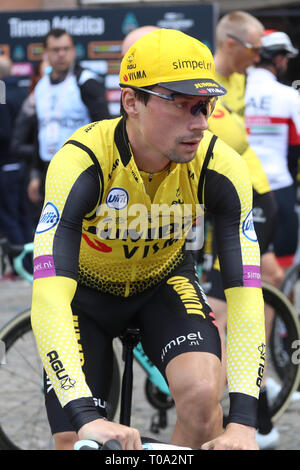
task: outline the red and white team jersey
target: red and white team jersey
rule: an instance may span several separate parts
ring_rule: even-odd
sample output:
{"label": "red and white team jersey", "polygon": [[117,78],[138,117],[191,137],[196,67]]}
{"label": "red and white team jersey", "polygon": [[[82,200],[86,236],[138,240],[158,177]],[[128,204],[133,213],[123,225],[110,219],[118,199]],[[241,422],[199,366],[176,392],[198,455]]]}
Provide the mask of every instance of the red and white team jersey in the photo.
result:
{"label": "red and white team jersey", "polygon": [[289,186],[294,182],[288,168],[288,154],[289,146],[300,145],[300,96],[297,90],[283,84],[279,83],[273,73],[265,69],[259,68],[253,68],[249,73],[246,89],[245,98],[246,107],[245,112],[246,125],[249,136],[249,143],[261,161],[263,167],[268,177],[270,186],[274,190]]}

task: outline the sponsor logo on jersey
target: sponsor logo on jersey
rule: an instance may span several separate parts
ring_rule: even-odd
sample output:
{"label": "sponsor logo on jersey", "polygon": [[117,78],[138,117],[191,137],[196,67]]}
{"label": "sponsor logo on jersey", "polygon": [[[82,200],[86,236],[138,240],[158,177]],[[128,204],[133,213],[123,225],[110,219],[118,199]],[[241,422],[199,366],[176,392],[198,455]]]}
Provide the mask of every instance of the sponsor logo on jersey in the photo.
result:
{"label": "sponsor logo on jersey", "polygon": [[42,233],[51,229],[56,226],[59,220],[59,214],[58,210],[54,204],[50,202],[47,202],[42,212],[36,231],[36,233]]}
{"label": "sponsor logo on jersey", "polygon": [[244,286],[247,287],[256,287],[260,288],[261,286],[261,277],[260,266],[250,265],[244,265],[243,268],[243,274]]}
{"label": "sponsor logo on jersey", "polygon": [[215,111],[212,115],[212,117],[217,119],[219,118],[223,118],[225,116],[225,112],[223,110],[219,109]]}
{"label": "sponsor logo on jersey", "polygon": [[252,208],[246,217],[243,223],[242,228],[243,235],[249,240],[253,242],[257,242],[257,236],[255,230],[253,219],[253,213]]}
{"label": "sponsor logo on jersey", "polygon": [[53,350],[46,354],[49,359],[49,362],[57,378],[60,382],[61,388],[65,390],[69,390],[69,389],[74,387],[76,383],[76,381],[70,378],[65,369],[61,361],[57,352],[57,351]]}
{"label": "sponsor logo on jersey", "polygon": [[256,385],[260,388],[262,383],[263,376],[266,358],[266,347],[264,343],[262,343],[258,348],[258,350],[260,354],[260,360],[258,370],[258,376],[256,381]]}
{"label": "sponsor logo on jersey", "polygon": [[52,255],[41,255],[43,256],[36,257],[34,260],[34,279],[55,276],[56,272],[53,257]]}
{"label": "sponsor logo on jersey", "polygon": [[89,246],[95,250],[106,253],[108,253],[112,252],[112,248],[106,244],[94,238],[95,239],[90,239],[86,234],[82,234],[83,239],[84,239]]}
{"label": "sponsor logo on jersey", "polygon": [[129,198],[128,192],[125,189],[116,187],[118,188],[112,188],[109,192],[106,199],[106,203],[108,207],[113,209],[120,210],[124,209],[128,204]]}

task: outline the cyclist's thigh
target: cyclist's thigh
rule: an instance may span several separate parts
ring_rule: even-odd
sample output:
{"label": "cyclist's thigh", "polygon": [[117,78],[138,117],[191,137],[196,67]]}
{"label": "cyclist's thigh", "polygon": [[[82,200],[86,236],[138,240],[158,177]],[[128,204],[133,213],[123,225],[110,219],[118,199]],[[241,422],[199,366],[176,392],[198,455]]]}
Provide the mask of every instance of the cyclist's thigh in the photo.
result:
{"label": "cyclist's thigh", "polygon": [[204,288],[206,296],[226,302],[226,299],[223,286],[221,274],[220,270],[217,269],[213,267],[210,271],[206,273],[206,279]]}
{"label": "cyclist's thigh", "polygon": [[[105,417],[107,400],[112,376],[112,360],[113,356],[112,343],[112,338],[100,328],[98,324],[81,310],[77,309],[75,305],[72,306],[74,326],[78,342],[81,363],[86,379],[88,385],[92,393],[96,405],[99,409],[100,414]],[[73,427],[67,418],[57,398],[54,390],[50,382],[44,372],[44,387],[46,408],[49,422],[53,434],[64,432],[73,431]]]}
{"label": "cyclist's thigh", "polygon": [[281,287],[284,277],[284,271],[281,267],[273,251],[268,252],[264,253],[261,259],[261,272],[262,280],[271,284],[279,288]]}
{"label": "cyclist's thigh", "polygon": [[145,352],[164,375],[167,364],[175,357],[183,353],[195,351],[209,352],[221,359],[221,350],[219,333],[210,307],[203,291],[200,287],[193,263],[184,263],[177,268],[157,290],[150,302],[145,305],[139,316],[139,323],[141,327],[142,341]]}

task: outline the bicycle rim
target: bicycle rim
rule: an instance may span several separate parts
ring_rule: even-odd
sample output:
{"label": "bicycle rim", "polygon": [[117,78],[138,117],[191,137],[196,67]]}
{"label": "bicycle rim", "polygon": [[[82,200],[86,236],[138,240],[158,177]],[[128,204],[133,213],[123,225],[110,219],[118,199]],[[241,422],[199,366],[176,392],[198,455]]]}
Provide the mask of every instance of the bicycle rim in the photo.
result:
{"label": "bicycle rim", "polygon": [[0,332],[0,339],[5,345],[5,360],[0,369],[0,448],[11,450],[40,450],[53,448],[53,442],[46,414],[42,384],[42,365],[38,354],[30,320],[30,309],[16,316],[3,327]]}
{"label": "bicycle rim", "polygon": [[291,301],[299,317],[300,315],[300,302],[297,300],[300,299],[300,263],[298,263],[289,268],[286,273],[281,288],[281,290],[286,297]]}
{"label": "bicycle rim", "polygon": [[[262,283],[262,287],[265,303],[273,307],[275,314],[274,321],[270,336],[270,341],[267,342],[267,353],[266,376],[272,378],[278,385],[278,391],[269,402],[269,408],[271,419],[275,423],[285,411],[289,405],[293,394],[298,388],[300,380],[300,364],[293,363],[292,356],[295,351],[292,347],[294,341],[300,339],[300,329],[298,317],[292,305],[282,293],[282,292],[266,283]],[[286,351],[284,366],[280,368],[280,374],[276,364],[275,357],[275,353],[278,352],[278,347],[282,351],[283,347],[282,338],[279,336],[282,331],[282,326],[286,334],[285,338],[290,347]],[[226,426],[230,406],[228,392],[229,391],[225,391],[222,401],[222,405],[224,414],[224,423]],[[278,328],[280,322],[281,328]]]}
{"label": "bicycle rim", "polygon": [[[7,450],[44,450],[54,448],[53,441],[46,413],[44,398],[42,376],[43,367],[38,353],[30,319],[30,310],[26,310],[9,321],[0,331],[0,341],[4,342],[6,351],[4,364],[0,366],[0,449]],[[120,358],[117,350],[114,345],[113,366],[112,385],[108,401],[108,418],[113,419],[119,407],[120,381]]]}
{"label": "bicycle rim", "polygon": [[299,362],[293,359],[295,351],[295,341],[299,340],[300,336],[300,328],[298,316],[294,308],[287,298],[277,289],[267,284],[263,283],[263,292],[265,303],[271,306],[274,310],[275,314],[270,334],[269,343],[267,350],[267,377],[271,377],[282,386],[276,396],[269,400],[270,412],[272,417],[272,421],[275,422],[282,415],[289,405],[293,394],[297,390],[300,380],[300,367]]}

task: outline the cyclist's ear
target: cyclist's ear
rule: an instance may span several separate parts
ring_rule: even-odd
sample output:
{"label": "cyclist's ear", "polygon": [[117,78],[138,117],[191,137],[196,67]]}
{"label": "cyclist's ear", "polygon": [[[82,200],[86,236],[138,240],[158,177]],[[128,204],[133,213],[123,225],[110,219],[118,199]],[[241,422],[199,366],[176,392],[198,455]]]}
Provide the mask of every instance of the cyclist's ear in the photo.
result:
{"label": "cyclist's ear", "polygon": [[138,104],[139,102],[136,97],[134,90],[133,90],[129,88],[124,88],[122,91],[122,95],[121,99],[122,101],[123,107],[128,116],[133,118],[137,116],[138,112]]}

